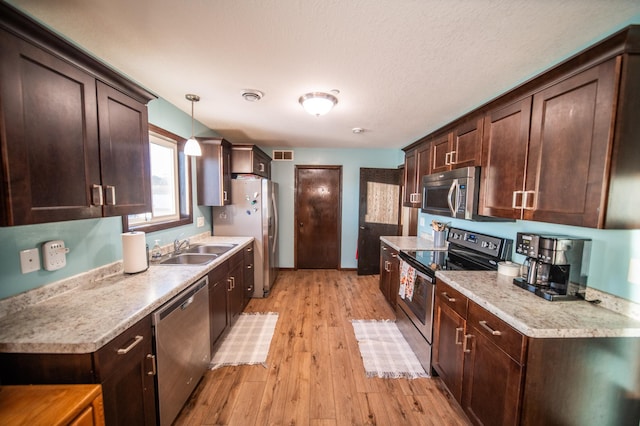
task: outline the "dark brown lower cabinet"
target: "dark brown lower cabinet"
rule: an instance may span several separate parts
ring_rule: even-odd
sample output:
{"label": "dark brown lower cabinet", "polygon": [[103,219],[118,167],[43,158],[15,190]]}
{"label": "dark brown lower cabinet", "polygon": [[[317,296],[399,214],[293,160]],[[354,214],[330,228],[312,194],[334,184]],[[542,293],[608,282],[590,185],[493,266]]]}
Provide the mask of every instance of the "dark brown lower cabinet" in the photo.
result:
{"label": "dark brown lower cabinet", "polygon": [[210,339],[212,350],[211,356],[213,356],[213,348],[219,343],[218,341],[228,326],[227,303],[228,275],[228,261],[225,261],[210,272],[209,273],[209,307],[210,329]]}
{"label": "dark brown lower cabinet", "polygon": [[381,243],[380,256],[380,289],[385,298],[394,309],[397,303],[397,295],[399,290],[400,270],[400,262],[398,256],[398,251],[385,243]]}
{"label": "dark brown lower cabinet", "polygon": [[245,291],[243,279],[244,277],[244,254],[242,250],[233,255],[229,260],[229,271],[227,292],[228,290],[227,307],[228,322],[231,327],[237,321],[238,317],[244,308]]}
{"label": "dark brown lower cabinet", "polygon": [[152,351],[152,329],[150,317],[146,317],[95,352],[87,354],[24,354],[4,353],[0,354],[0,379],[3,385],[16,384],[72,384],[95,383],[102,385],[105,419],[107,425],[156,425],[156,396],[154,374],[154,359]]}
{"label": "dark brown lower cabinet", "polygon": [[637,426],[640,422],[640,337],[536,338],[525,336],[491,313],[441,281],[437,279],[434,329],[433,368],[474,425],[544,425],[589,426],[614,425]]}

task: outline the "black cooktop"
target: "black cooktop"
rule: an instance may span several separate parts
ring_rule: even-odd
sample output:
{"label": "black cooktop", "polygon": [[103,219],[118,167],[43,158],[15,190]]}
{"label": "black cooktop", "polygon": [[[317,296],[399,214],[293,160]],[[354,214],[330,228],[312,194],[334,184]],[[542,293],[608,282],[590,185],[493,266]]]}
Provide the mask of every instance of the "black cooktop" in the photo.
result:
{"label": "black cooktop", "polygon": [[447,251],[423,250],[400,251],[400,257],[417,269],[430,275],[434,275],[436,270],[497,270],[499,261],[510,260],[513,240],[478,233],[450,227],[447,239],[449,245]]}

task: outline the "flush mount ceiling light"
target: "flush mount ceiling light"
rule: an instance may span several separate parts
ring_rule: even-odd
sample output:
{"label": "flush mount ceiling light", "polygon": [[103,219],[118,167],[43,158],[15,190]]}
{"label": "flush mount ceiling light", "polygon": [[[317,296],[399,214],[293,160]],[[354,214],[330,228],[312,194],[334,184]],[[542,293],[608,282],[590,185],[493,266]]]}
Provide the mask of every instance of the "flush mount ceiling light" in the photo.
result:
{"label": "flush mount ceiling light", "polygon": [[258,90],[246,89],[241,92],[241,95],[246,101],[251,102],[256,102],[260,100],[261,100],[264,95],[264,93]]}
{"label": "flush mount ceiling light", "polygon": [[185,145],[184,150],[185,155],[190,156],[201,156],[202,154],[201,148],[194,136],[194,102],[198,102],[201,98],[197,95],[191,94],[186,94],[185,97],[187,100],[191,101],[191,114],[192,128],[191,137],[187,141]]}
{"label": "flush mount ceiling light", "polygon": [[317,116],[323,115],[327,113],[337,104],[338,100],[334,95],[322,92],[312,92],[304,95],[299,98],[299,102],[308,113]]}

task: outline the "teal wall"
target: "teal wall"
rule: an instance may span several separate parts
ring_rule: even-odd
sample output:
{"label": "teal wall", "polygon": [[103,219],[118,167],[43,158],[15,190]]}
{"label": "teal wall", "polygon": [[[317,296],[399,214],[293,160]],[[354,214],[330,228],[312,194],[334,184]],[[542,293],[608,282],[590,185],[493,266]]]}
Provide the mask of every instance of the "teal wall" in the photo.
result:
{"label": "teal wall", "polygon": [[[114,262],[122,258],[121,236],[122,226],[120,216],[102,219],[92,219],[13,227],[0,227],[0,299],[4,298]],[[19,251],[40,246],[45,241],[62,239],[70,250],[66,267],[56,271],[41,270],[23,275],[20,270]],[[187,139],[191,134],[191,117],[163,99],[157,99],[150,102],[148,106],[150,122]],[[155,239],[160,239],[162,245],[169,243],[179,236],[187,237],[211,230],[211,209],[207,207],[199,207],[193,202],[194,219],[199,216],[205,216],[205,227],[198,228],[193,224],[148,234],[147,241],[151,247]],[[215,133],[196,121],[195,132],[197,136],[217,136]],[[195,196],[195,174],[193,174],[193,192]]]}
{"label": "teal wall", "polygon": [[[355,256],[357,245],[359,200],[359,171],[361,167],[374,168],[396,168],[404,162],[404,153],[398,149],[332,149],[310,148],[295,148],[294,153],[294,161],[272,161],[272,180],[278,183],[279,187],[278,207],[279,211],[279,267],[290,268],[294,266],[294,203],[295,165],[342,165],[342,225],[341,268],[356,268],[357,264]],[[270,156],[273,148],[263,148]]]}
{"label": "teal wall", "polygon": [[[452,226],[467,230],[513,239],[515,241],[517,232],[525,232],[566,235],[591,239],[592,243],[591,256],[589,268],[588,286],[635,302],[640,303],[640,284],[633,284],[628,281],[629,262],[633,258],[640,259],[640,230],[599,230],[595,229],[526,221],[506,222],[475,222],[463,220],[459,220],[419,213],[418,235],[424,233],[431,235],[430,223],[433,219],[443,222],[450,222]],[[513,252],[513,260],[519,263],[524,262],[524,257]]]}

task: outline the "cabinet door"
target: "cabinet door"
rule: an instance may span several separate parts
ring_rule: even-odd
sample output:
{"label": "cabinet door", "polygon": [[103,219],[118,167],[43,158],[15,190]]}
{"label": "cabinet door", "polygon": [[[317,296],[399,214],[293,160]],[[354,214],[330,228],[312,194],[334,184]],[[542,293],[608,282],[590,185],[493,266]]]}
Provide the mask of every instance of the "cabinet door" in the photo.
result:
{"label": "cabinet door", "polygon": [[0,225],[19,225],[76,219],[102,217],[102,207],[92,205],[91,186],[100,182],[95,78],[47,52],[11,35],[4,31],[0,31],[0,121],[2,125],[0,140],[2,183],[0,190]]}
{"label": "cabinet door", "polygon": [[416,191],[419,195],[419,200],[418,204],[422,203],[421,202],[422,186],[422,177],[431,173],[431,142],[426,142],[419,146],[416,150],[416,166],[417,170],[416,175]]}
{"label": "cabinet door", "polygon": [[244,269],[243,283],[244,289],[244,302],[243,306],[246,307],[250,300],[253,296],[255,288],[254,259],[254,254],[253,243],[247,247],[244,248],[244,261],[243,265]]}
{"label": "cabinet door", "polygon": [[147,106],[98,81],[97,86],[99,131],[102,182],[104,194],[104,216],[116,216],[143,213],[151,211],[151,186]]}
{"label": "cabinet door", "polygon": [[152,329],[150,317],[146,317],[110,342],[98,351],[95,356],[95,364],[102,387],[105,419],[108,425],[156,425],[156,409],[155,404],[156,398],[154,378],[154,360],[152,356]]}
{"label": "cabinet door", "polygon": [[436,173],[452,169],[451,168],[451,151],[453,133],[448,133],[443,135],[437,136],[431,141],[431,156],[432,160],[431,169],[431,173]]}
{"label": "cabinet door", "polygon": [[418,191],[416,184],[417,164],[416,150],[412,148],[412,150],[405,152],[404,173],[404,198],[403,205],[407,207],[416,207],[417,205],[414,201],[416,198],[416,194]]}
{"label": "cabinet door", "polygon": [[476,166],[481,165],[482,144],[483,122],[482,118],[469,121],[457,127],[453,134],[453,150],[450,156],[453,168],[458,168]]}
{"label": "cabinet door", "polygon": [[228,322],[231,327],[237,320],[244,307],[244,295],[245,291],[243,285],[243,252],[238,252],[229,260],[230,267],[228,279],[227,295],[228,307]]}
{"label": "cabinet door", "polygon": [[379,287],[383,295],[387,301],[390,301],[390,285],[391,273],[389,264],[391,259],[391,247],[387,246],[386,244],[382,243],[380,249],[380,266]]}
{"label": "cabinet door", "polygon": [[449,307],[439,302],[439,298],[436,298],[436,308],[434,322],[433,363],[433,367],[438,373],[441,379],[457,401],[461,402],[462,390],[463,366],[463,356],[464,354],[462,345],[465,334],[465,320]]}
{"label": "cabinet door", "polygon": [[209,309],[210,329],[211,355],[213,355],[213,348],[222,334],[226,329],[228,325],[227,303],[228,273],[228,263],[224,262],[213,269],[209,274]]}
{"label": "cabinet door", "polygon": [[521,205],[523,197],[524,181],[524,174],[527,158],[527,151],[531,110],[531,98],[528,97],[509,105],[490,112],[485,116],[483,130],[481,186],[480,190],[479,211],[481,215],[516,219],[520,219],[522,210],[514,205]]}
{"label": "cabinet door", "polygon": [[518,425],[521,402],[521,389],[523,381],[523,368],[476,329],[473,325],[469,325],[468,330],[469,335],[465,337],[467,352],[464,358],[464,371],[462,407],[474,424],[483,425]]}
{"label": "cabinet door", "polygon": [[618,75],[615,58],[550,87],[534,95],[526,186],[527,202],[524,208],[524,219],[587,227],[603,227],[604,206],[613,128],[612,124]]}
{"label": "cabinet door", "polygon": [[213,206],[221,206],[231,204],[231,147],[230,143],[223,139],[212,139],[210,140],[199,140],[202,150],[202,156],[197,157],[197,199],[198,205]]}

